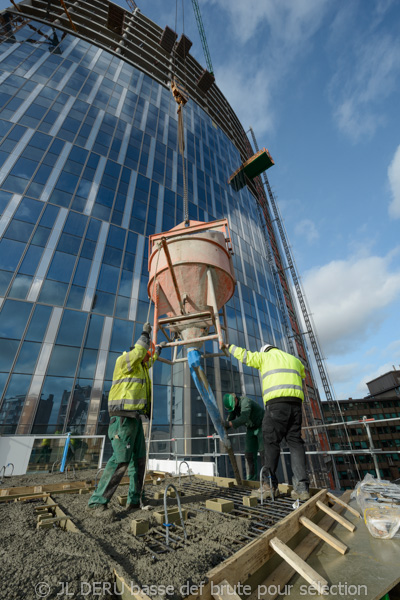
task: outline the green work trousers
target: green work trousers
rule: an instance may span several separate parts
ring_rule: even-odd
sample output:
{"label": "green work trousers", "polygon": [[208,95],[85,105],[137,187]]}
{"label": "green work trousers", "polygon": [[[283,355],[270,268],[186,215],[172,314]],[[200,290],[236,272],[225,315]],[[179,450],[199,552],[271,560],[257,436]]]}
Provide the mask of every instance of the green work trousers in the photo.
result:
{"label": "green work trousers", "polygon": [[258,459],[258,453],[260,453],[261,461],[260,470],[264,463],[262,430],[261,427],[257,429],[251,429],[247,428],[245,440],[245,455],[246,477],[247,480],[257,481],[259,477]]}
{"label": "green work trousers", "polygon": [[88,502],[89,506],[108,503],[116,490],[122,478],[127,470],[130,479],[127,504],[137,504],[140,498],[144,472],[146,451],[142,421],[138,418],[126,418],[117,416],[111,418],[108,432],[108,436],[111,441],[113,453],[106,466],[96,489]]}

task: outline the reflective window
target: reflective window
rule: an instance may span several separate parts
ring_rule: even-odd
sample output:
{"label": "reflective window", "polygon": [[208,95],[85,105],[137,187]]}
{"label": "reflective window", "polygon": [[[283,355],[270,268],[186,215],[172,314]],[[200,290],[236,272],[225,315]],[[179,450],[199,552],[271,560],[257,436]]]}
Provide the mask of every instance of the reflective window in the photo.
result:
{"label": "reflective window", "polygon": [[103,316],[93,314],[89,316],[89,323],[86,340],[84,345],[88,348],[99,348],[104,320]]}
{"label": "reflective window", "polygon": [[18,299],[25,300],[30,288],[33,279],[31,276],[23,275],[16,275],[16,276],[9,292],[8,296],[12,298],[16,298]]}
{"label": "reflective window", "polygon": [[65,303],[65,298],[68,287],[68,285],[63,283],[58,282],[49,280],[45,280],[43,284],[39,298],[40,302],[61,306]]}
{"label": "reflective window", "polygon": [[52,312],[52,308],[48,306],[38,305],[35,308],[35,309],[26,334],[25,340],[36,341],[41,342],[44,338],[51,312]]}
{"label": "reflective window", "polygon": [[73,269],[75,265],[76,259],[74,255],[67,254],[63,252],[56,251],[50,266],[47,276],[48,279],[52,279],[63,282],[67,283],[70,281]]}
{"label": "reflective window", "polygon": [[88,378],[93,379],[95,373],[97,358],[97,350],[85,349],[83,352],[80,365],[78,371],[77,376],[80,378]]}
{"label": "reflective window", "polygon": [[11,300],[6,300],[0,314],[0,337],[3,337],[11,339],[21,339],[22,335],[27,323],[31,311],[32,305],[28,303]]}
{"label": "reflective window", "polygon": [[29,389],[31,379],[31,375],[22,375],[18,374],[11,377],[6,391],[4,396],[2,408],[0,416],[2,423],[6,425],[8,429],[8,433],[13,433],[17,427],[22,409]]}
{"label": "reflective window", "polygon": [[25,244],[21,242],[16,241],[3,238],[0,242],[0,269],[7,271],[15,271],[25,248]]}
{"label": "reflective window", "polygon": [[35,224],[38,220],[40,214],[43,208],[43,203],[29,198],[23,198],[16,211],[13,218]]}
{"label": "reflective window", "polygon": [[19,345],[19,341],[15,340],[4,339],[0,338],[0,371],[5,372],[8,374],[10,371]]}
{"label": "reflective window", "polygon": [[62,432],[64,418],[66,413],[73,384],[73,379],[66,377],[46,377],[43,387],[33,429],[33,433],[58,433]]}
{"label": "reflective window", "polygon": [[20,373],[31,374],[34,372],[35,364],[41,348],[41,344],[36,342],[29,342],[25,341],[22,345],[14,370],[15,373]]}
{"label": "reflective window", "polygon": [[79,348],[55,345],[51,356],[48,368],[48,375],[56,375],[70,377],[74,376],[79,355]]}
{"label": "reflective window", "polygon": [[6,238],[24,242],[28,242],[29,239],[33,230],[34,226],[33,224],[13,219],[8,227],[4,236]]}
{"label": "reflective window", "polygon": [[[90,402],[90,398],[92,390],[92,379],[83,379],[79,378],[76,382],[71,401],[68,424],[68,427],[73,426],[76,433],[80,434],[84,434],[84,426],[86,423],[88,410]],[[75,441],[79,444],[81,443],[80,439]],[[78,450],[74,447],[75,452]]]}
{"label": "reflective window", "polygon": [[122,353],[124,350],[128,352],[132,344],[133,328],[134,323],[131,321],[125,321],[118,319],[114,319],[112,335],[111,339],[110,350]]}
{"label": "reflective window", "polygon": [[56,341],[57,344],[80,347],[85,330],[87,318],[87,313],[83,313],[73,310],[64,310],[64,311]]}
{"label": "reflective window", "polygon": [[99,290],[115,294],[117,290],[118,281],[119,277],[119,269],[106,264],[103,264],[101,267],[99,278],[97,286],[98,290]]}

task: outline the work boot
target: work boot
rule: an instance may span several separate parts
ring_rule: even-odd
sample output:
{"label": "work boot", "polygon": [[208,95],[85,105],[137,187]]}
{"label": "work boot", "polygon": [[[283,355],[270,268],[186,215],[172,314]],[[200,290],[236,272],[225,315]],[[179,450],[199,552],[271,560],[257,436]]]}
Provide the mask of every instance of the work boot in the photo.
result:
{"label": "work boot", "polygon": [[136,503],[131,503],[126,505],[126,512],[129,513],[134,512],[138,510],[140,510],[140,503],[138,502]]}
{"label": "work boot", "polygon": [[108,505],[103,503],[96,503],[98,504],[94,504],[88,505],[88,509],[93,512],[97,511],[96,512],[96,514],[102,512],[103,512],[108,509]]}
{"label": "work boot", "polygon": [[301,501],[306,501],[310,499],[310,492],[307,490],[301,490],[297,491],[293,489],[291,493],[291,498],[295,500],[299,499]]}

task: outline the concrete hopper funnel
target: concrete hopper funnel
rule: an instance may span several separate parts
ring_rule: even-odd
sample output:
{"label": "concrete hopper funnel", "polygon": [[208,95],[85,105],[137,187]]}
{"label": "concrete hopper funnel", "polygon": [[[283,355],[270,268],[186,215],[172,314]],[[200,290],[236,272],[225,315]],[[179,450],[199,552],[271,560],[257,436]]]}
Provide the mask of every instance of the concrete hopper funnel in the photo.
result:
{"label": "concrete hopper funnel", "polygon": [[[148,296],[152,298],[155,305],[155,331],[159,326],[164,332],[164,326],[169,329],[170,346],[188,344],[200,347],[206,339],[218,339],[221,347],[223,340],[218,312],[233,295],[235,287],[235,279],[231,255],[232,251],[228,222],[224,219],[208,223],[190,221],[187,227],[184,222],[167,232],[150,236]],[[213,325],[216,333],[208,333]]]}

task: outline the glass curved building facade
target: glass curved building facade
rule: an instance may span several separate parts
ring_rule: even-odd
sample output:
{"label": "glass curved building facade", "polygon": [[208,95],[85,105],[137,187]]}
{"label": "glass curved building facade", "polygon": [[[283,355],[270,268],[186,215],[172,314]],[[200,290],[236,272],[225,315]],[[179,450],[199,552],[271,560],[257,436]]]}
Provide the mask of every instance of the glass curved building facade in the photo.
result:
{"label": "glass curved building facade", "polygon": [[[184,219],[182,164],[178,153],[177,106],[168,87],[172,61],[170,54],[158,45],[162,30],[137,11],[132,15],[98,0],[77,2],[71,15],[78,32],[71,30],[65,14],[59,6],[46,13],[47,2],[27,2],[2,13],[0,48],[0,375],[0,433],[48,434],[72,431],[78,434],[106,433],[108,421],[107,402],[115,360],[139,336],[148,313],[148,235],[173,228]],[[289,337],[277,282],[271,271],[264,229],[252,189],[233,191],[226,181],[244,159],[243,129],[216,85],[206,94],[195,86],[202,68],[188,55],[190,100],[185,108],[185,133],[190,219],[204,221],[227,217],[231,228],[237,284],[235,295],[226,307],[230,342],[253,350],[268,342],[290,352]],[[185,365],[158,364],[154,367],[154,412],[153,433],[156,438],[188,438],[181,450],[190,454],[209,450],[206,440],[188,441],[214,433]],[[205,358],[207,375],[220,403],[223,393],[234,390],[261,401],[259,373],[233,359]],[[118,34],[109,27],[112,9],[125,19]],[[98,28],[86,23],[95,6]],[[206,350],[214,352],[218,349],[209,341]],[[124,31],[132,37],[127,43]]]}

